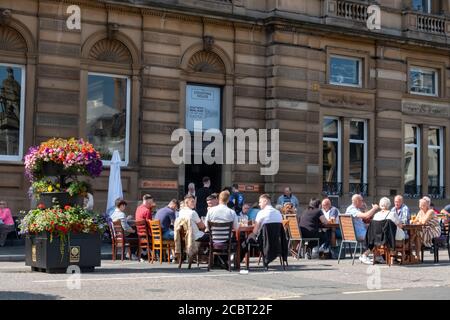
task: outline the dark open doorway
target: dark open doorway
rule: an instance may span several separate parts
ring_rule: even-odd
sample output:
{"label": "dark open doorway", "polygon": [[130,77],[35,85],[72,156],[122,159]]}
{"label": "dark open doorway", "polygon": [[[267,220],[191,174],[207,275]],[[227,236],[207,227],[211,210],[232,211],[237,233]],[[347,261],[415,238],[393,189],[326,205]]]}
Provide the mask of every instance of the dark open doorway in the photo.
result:
{"label": "dark open doorway", "polygon": [[186,165],[185,170],[185,193],[187,193],[187,188],[189,183],[193,182],[196,186],[196,190],[203,186],[202,180],[204,176],[208,176],[211,180],[211,189],[215,192],[221,191],[221,181],[222,165],[215,164],[211,165],[203,164],[193,164],[191,165]]}

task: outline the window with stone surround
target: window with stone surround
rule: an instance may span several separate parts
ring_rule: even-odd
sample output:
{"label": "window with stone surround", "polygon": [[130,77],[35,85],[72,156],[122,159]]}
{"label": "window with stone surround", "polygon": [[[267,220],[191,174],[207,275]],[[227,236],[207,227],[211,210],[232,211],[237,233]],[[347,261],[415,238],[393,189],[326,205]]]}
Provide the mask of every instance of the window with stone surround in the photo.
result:
{"label": "window with stone surround", "polygon": [[439,96],[438,83],[438,76],[439,72],[435,69],[419,67],[411,66],[409,72],[409,90],[411,94],[430,96]]}
{"label": "window with stone surround", "polygon": [[339,119],[334,117],[325,117],[323,121],[323,192],[329,195],[342,195],[342,174],[341,165],[342,161],[341,142],[341,123]]}
{"label": "window with stone surround", "polygon": [[366,195],[368,194],[367,177],[368,160],[367,153],[367,122],[364,120],[350,120],[350,137],[349,176],[349,187],[350,193]]}
{"label": "window with stone surround", "polygon": [[18,65],[0,63],[0,160],[5,161],[21,161],[23,157],[23,142],[24,120],[25,67]]}
{"label": "window with stone surround", "polygon": [[362,87],[362,60],[358,58],[336,55],[330,55],[329,66],[330,73],[329,78],[329,83],[335,85],[354,87]]}
{"label": "window with stone surround", "polygon": [[443,198],[444,196],[444,178],[443,174],[444,170],[444,166],[443,159],[444,155],[443,150],[443,129],[438,127],[429,127],[428,130],[428,185],[428,192],[432,197]]}
{"label": "window with stone surround", "polygon": [[420,174],[421,170],[420,151],[420,127],[416,125],[406,124],[404,130],[404,187],[405,197],[410,198],[419,198],[421,195],[421,178]]}

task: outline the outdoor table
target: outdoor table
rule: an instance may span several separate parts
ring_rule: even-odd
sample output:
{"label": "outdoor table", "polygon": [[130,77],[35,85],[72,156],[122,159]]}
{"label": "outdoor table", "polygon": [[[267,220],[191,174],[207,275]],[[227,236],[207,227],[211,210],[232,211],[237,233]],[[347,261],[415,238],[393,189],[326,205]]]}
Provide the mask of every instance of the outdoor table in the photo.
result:
{"label": "outdoor table", "polygon": [[321,226],[321,228],[327,229],[331,229],[331,233],[330,246],[332,247],[336,247],[337,243],[336,238],[336,229],[340,228],[338,223],[328,223],[326,224]]}
{"label": "outdoor table", "polygon": [[[237,243],[237,250],[236,255],[237,261],[236,266],[237,270],[240,270],[240,266],[241,248],[241,243],[240,238],[241,232],[245,233],[246,238],[253,230],[255,226],[248,226],[240,225],[238,229],[233,231],[235,231],[235,232]],[[249,262],[249,252],[247,252],[246,257],[246,264],[248,270]]]}
{"label": "outdoor table", "polygon": [[[406,256],[405,262],[408,264],[417,264],[421,263],[421,239],[417,232],[422,231],[424,224],[407,224],[403,226],[403,230],[408,232],[409,236],[409,239],[407,239],[407,245],[408,253]],[[412,252],[413,248],[413,243],[414,241],[415,256]]]}

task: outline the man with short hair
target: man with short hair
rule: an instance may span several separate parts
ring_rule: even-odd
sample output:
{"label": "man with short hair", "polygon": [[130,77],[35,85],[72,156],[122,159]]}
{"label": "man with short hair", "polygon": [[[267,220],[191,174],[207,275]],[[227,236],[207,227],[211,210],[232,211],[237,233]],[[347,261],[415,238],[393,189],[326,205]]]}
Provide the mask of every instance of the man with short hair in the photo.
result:
{"label": "man with short hair", "polygon": [[194,210],[196,206],[196,198],[191,195],[187,195],[184,199],[185,206],[179,211],[178,219],[190,219],[191,223],[191,227],[193,228],[194,237],[196,241],[202,241],[206,242],[209,241],[209,235],[200,230],[205,230],[205,226],[203,222],[200,218],[196,211]]}
{"label": "man with short hair", "polygon": [[251,206],[249,203],[245,203],[242,208],[242,210],[238,215],[242,217],[246,217],[248,221],[249,220],[250,220],[248,215],[250,210]]}
{"label": "man with short hair", "polygon": [[293,204],[295,208],[299,211],[299,202],[296,196],[292,194],[292,191],[290,187],[286,187],[284,190],[284,194],[279,197],[277,203],[279,206],[280,204],[282,208],[284,204],[285,203],[289,202]]}
{"label": "man with short hair", "polygon": [[196,197],[196,195],[195,184],[191,182],[192,183],[189,183],[188,187],[188,191],[187,195],[191,195],[195,197]]}
{"label": "man with short hair", "polygon": [[231,194],[227,191],[222,191],[219,195],[219,205],[210,208],[207,214],[206,218],[207,224],[210,220],[210,222],[233,222],[233,229],[236,230],[239,228],[239,224],[237,216],[234,210],[227,207],[228,202]]}
{"label": "man with short hair", "polygon": [[332,204],[329,198],[326,198],[322,200],[321,208],[322,206],[322,211],[326,219],[329,221],[332,219],[334,219],[336,223],[338,221],[339,211],[336,207],[332,206]]}
{"label": "man with short hair", "polygon": [[206,200],[207,204],[207,211],[209,212],[210,209],[218,205],[219,203],[218,197],[217,193],[212,193],[214,194],[209,195]]}
{"label": "man with short hair", "polygon": [[[366,212],[363,211],[365,207],[364,200],[362,196],[358,194],[352,195],[352,204],[346,210],[346,214],[350,214],[353,218],[354,227],[356,232],[356,237],[358,241],[364,241],[366,236],[367,229],[363,219],[366,220],[371,219],[375,213],[379,210],[379,206],[377,204],[373,204],[371,209]],[[360,261],[366,264],[372,264],[372,262],[368,256],[370,250],[368,250],[359,257]]]}
{"label": "man with short hair", "polygon": [[210,189],[211,182],[209,177],[205,177],[202,179],[203,183],[203,187],[198,190],[197,191],[196,198],[197,196],[196,213],[197,211],[199,217],[201,217],[206,216],[207,212],[207,207],[206,198],[214,192]]}
{"label": "man with short hair", "polygon": [[263,225],[267,223],[282,223],[282,216],[279,210],[277,210],[272,206],[271,201],[270,195],[264,194],[259,197],[259,205],[261,209],[258,213],[255,219],[255,225],[253,231],[255,235],[259,234],[260,230],[261,230]]}
{"label": "man with short hair", "polygon": [[152,209],[157,206],[156,205],[154,201],[152,196],[149,194],[145,194],[143,197],[143,201],[142,205],[138,206],[135,213],[135,220],[138,221],[142,221],[151,220],[152,218]]}
{"label": "man with short hair", "polygon": [[394,206],[391,210],[391,212],[395,213],[402,223],[402,224],[406,224],[409,222],[410,218],[410,211],[409,209],[403,201],[403,196],[399,195],[396,195],[394,199]]}
{"label": "man with short hair", "polygon": [[160,221],[162,231],[162,235],[164,240],[174,240],[174,231],[170,227],[175,220],[176,219],[175,214],[176,210],[178,210],[179,204],[178,200],[172,199],[166,207],[160,209],[156,212],[155,219]]}

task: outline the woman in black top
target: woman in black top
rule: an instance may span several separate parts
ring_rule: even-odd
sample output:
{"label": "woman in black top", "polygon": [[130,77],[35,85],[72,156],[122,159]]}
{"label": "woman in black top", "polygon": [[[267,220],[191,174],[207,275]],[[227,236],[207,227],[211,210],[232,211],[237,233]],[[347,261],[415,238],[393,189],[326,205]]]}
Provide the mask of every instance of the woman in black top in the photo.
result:
{"label": "woman in black top", "polygon": [[[321,209],[321,201],[317,199],[311,199],[309,203],[308,209],[300,216],[300,221],[299,225],[302,237],[303,238],[315,238],[320,239],[319,229],[321,224],[327,224],[328,222]],[[319,244],[313,242],[309,242],[308,247],[311,248]]]}

